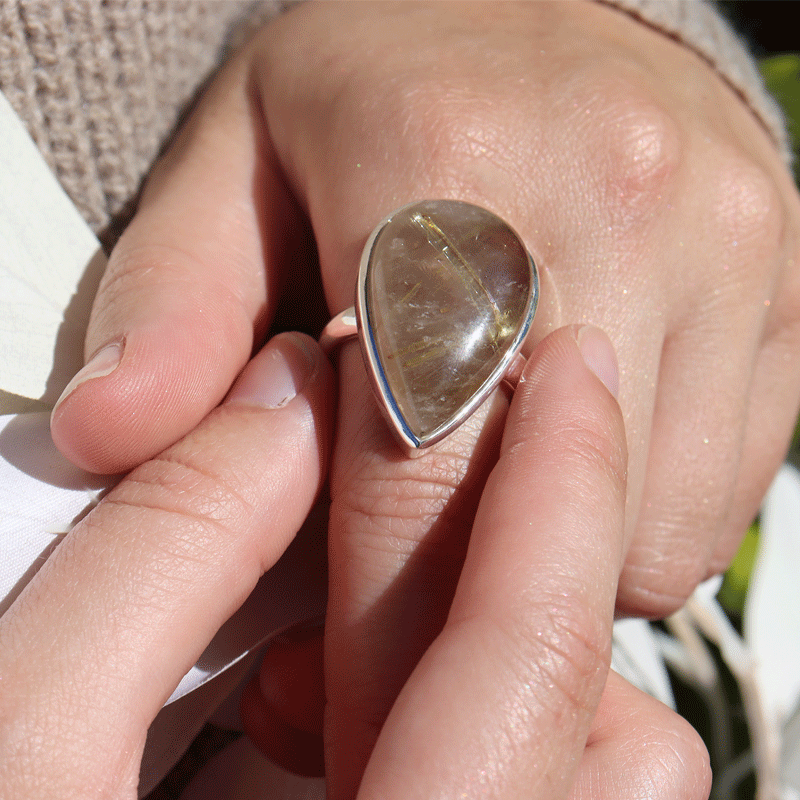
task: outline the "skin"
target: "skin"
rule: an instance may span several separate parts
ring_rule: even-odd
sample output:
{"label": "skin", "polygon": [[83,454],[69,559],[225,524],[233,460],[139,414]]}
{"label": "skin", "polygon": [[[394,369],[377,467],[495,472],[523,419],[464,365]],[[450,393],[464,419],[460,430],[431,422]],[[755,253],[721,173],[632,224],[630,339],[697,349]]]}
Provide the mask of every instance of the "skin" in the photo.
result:
{"label": "skin", "polygon": [[[106,473],[125,470],[157,454],[197,424],[220,401],[275,315],[310,328],[351,304],[359,252],[373,225],[391,209],[422,197],[455,197],[490,207],[522,234],[542,273],[542,301],[526,351],[565,323],[595,324],[607,331],[619,359],[619,400],[627,434],[629,463],[615,611],[658,617],[678,608],[700,580],[726,566],[785,452],[800,397],[798,195],[766,132],[731,89],[694,53],[599,3],[357,4],[304,4],[265,29],[219,75],[146,185],[138,214],[114,251],[94,309],[86,345],[87,358],[110,342],[124,343],[122,362],[112,373],[82,381],[53,413],[53,436],[63,452],[80,465]],[[400,451],[374,405],[356,344],[339,351],[340,404],[330,477],[330,600],[325,637],[327,768],[332,798],[352,798],[397,699],[449,620],[482,491],[495,463],[509,398],[499,392],[467,426],[417,459]],[[313,231],[328,312],[319,312],[300,291],[318,272],[308,241]]]}
{"label": "skin", "polygon": [[[4,798],[135,798],[147,726],[218,628],[245,599],[262,573],[278,559],[302,523],[324,479],[330,445],[331,413],[334,381],[331,368],[310,338],[287,333],[273,340],[248,366],[225,402],[184,438],[132,472],[73,530],[0,620],[0,781]],[[288,509],[284,498],[291,491],[295,503]],[[282,403],[292,385],[297,396]],[[284,387],[276,396],[275,379]]]}
{"label": "skin", "polygon": [[[536,349],[510,406],[496,460],[482,492],[465,561],[444,627],[405,683],[368,759],[358,798],[581,798],[615,796],[704,798],[711,778],[702,743],[685,720],[608,672],[610,633],[623,548],[627,465],[625,436],[620,407],[596,373],[609,376],[617,369],[610,341],[599,329],[573,326],[556,331]],[[170,692],[221,624],[288,544],[322,481],[331,431],[332,369],[311,339],[285,333],[277,337],[249,364],[226,400],[189,435],[131,473],[70,534],[0,621],[0,672],[3,688],[0,722],[0,783],[7,798],[134,798],[147,727]],[[206,790],[218,800],[242,796],[235,787],[248,779],[234,774]],[[285,363],[297,396],[274,391],[277,363]],[[541,492],[541,502],[526,501],[533,492]],[[286,514],[287,493],[297,504]]]}

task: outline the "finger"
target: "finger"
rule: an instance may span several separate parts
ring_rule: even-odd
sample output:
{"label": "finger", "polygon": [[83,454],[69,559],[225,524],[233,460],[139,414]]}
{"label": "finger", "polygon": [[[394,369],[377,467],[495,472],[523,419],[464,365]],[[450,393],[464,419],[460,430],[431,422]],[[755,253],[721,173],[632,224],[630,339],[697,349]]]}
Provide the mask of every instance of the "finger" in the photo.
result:
{"label": "finger", "polygon": [[[618,604],[621,613],[658,618],[676,611],[706,575],[731,504],[739,467],[748,393],[742,389],[742,380],[748,380],[757,349],[758,323],[740,316],[739,324],[731,324],[732,310],[721,307],[719,315],[708,316],[666,339],[658,377],[659,390],[653,418],[645,483],[636,529],[620,581]],[[727,343],[732,335],[742,343],[731,353]],[[724,323],[720,320],[726,312],[731,313]]]}
{"label": "finger", "polygon": [[485,797],[565,797],[573,780],[607,676],[617,580],[623,557],[626,484],[626,445],[621,413],[610,392],[589,368],[580,351],[592,349],[594,364],[603,363],[605,375],[616,369],[613,350],[605,334],[593,328],[559,330],[540,345],[525,372],[510,409],[499,460],[486,483],[471,536],[467,556],[445,628],[426,652],[395,703],[379,737],[361,785],[359,797]]}
{"label": "finger", "polygon": [[636,689],[612,671],[609,675],[570,796],[571,800],[596,800],[607,797],[646,797],[652,800],[705,800],[710,792],[711,774],[707,751],[700,737],[687,721],[659,702]]}
{"label": "finger", "polygon": [[260,111],[248,79],[248,61],[245,55],[234,61],[211,86],[175,142],[146,185],[137,214],[113,252],[95,302],[85,344],[87,364],[67,388],[53,415],[52,428],[56,445],[75,463],[94,472],[122,472],[154,455],[192,428],[220,401],[251,354],[255,336],[261,335],[275,305],[280,263],[302,236],[298,213],[285,187],[265,139]]}
{"label": "finger", "polygon": [[[755,517],[770,483],[784,459],[797,419],[800,394],[800,365],[797,358],[800,353],[800,333],[797,323],[778,326],[770,333],[758,356],[747,411],[747,418],[740,461],[741,465],[733,493],[733,498],[709,567],[710,574],[715,574],[727,568],[737,549],[744,533]],[[787,296],[794,303],[799,294],[793,293]]]}
{"label": "finger", "polygon": [[[662,351],[644,491],[635,536],[620,583],[619,610],[630,614],[663,617],[680,607],[698,583],[706,577],[734,502],[736,481],[742,469],[750,477],[751,465],[742,460],[749,400],[772,300],[778,292],[774,270],[753,269],[753,265],[773,261],[781,250],[784,236],[784,210],[773,183],[749,161],[727,155],[702,167],[710,172],[706,188],[713,210],[713,234],[707,236],[708,248],[698,255],[698,275],[694,287],[694,298],[687,301],[685,288],[669,302],[675,306],[676,321],[669,326]],[[777,397],[767,402],[772,409],[782,401]]]}
{"label": "finger", "polygon": [[322,734],[322,718],[325,702],[323,679],[323,627],[302,627],[288,631],[272,641],[262,663],[258,681],[260,694],[286,722],[296,728],[320,735]]}
{"label": "finger", "polygon": [[75,796],[126,796],[138,777],[138,761],[150,721],[222,623],[243,602],[262,573],[277,560],[303,522],[323,480],[329,437],[332,378],[330,365],[310,338],[288,333],[272,340],[247,366],[225,402],[192,433],[122,481],[87,518],[74,529],[0,622],[0,672],[3,676],[3,717],[0,729],[0,785],[21,787],[14,796],[29,798]]}
{"label": "finger", "polygon": [[245,731],[256,746],[272,761],[297,774],[319,776],[324,774],[324,760],[322,734],[325,699],[323,664],[323,630],[322,626],[310,628],[303,626],[288,631],[271,641],[258,675],[251,682],[243,696],[240,710]]}
{"label": "finger", "polygon": [[243,693],[241,711],[243,724],[250,739],[262,753],[268,757],[270,761],[297,775],[309,777],[320,777],[325,774],[324,761],[324,751],[322,735],[291,725],[261,693],[257,677],[248,683]]}
{"label": "finger", "polygon": [[[408,459],[397,446],[376,407],[357,346],[347,344],[338,354],[342,402],[331,482],[332,503],[329,542],[331,577],[326,638],[326,682],[329,706],[327,777],[332,797],[353,795],[377,733],[394,699],[422,653],[441,628],[454,590],[481,487],[494,460],[507,400],[498,392],[467,425],[417,458]],[[439,107],[439,99],[404,106],[402,96],[418,83],[396,83],[397,95],[364,113],[361,97],[347,77],[352,64],[333,60],[322,67],[326,85],[331,80],[336,102],[320,105],[303,96],[304,76],[318,64],[318,53],[336,52],[336,37],[353,37],[353,30],[368,30],[389,43],[424,31],[423,56],[407,60],[420,75],[440,58],[439,37],[427,16],[438,7],[418,8],[426,19],[423,24],[403,6],[342,6],[333,11],[326,6],[295,9],[267,31],[259,75],[267,123],[286,174],[311,219],[320,252],[320,263],[333,312],[352,304],[359,254],[371,229],[383,215],[406,202],[425,197],[454,197],[475,202],[496,211],[513,225],[522,220],[534,228],[529,209],[541,207],[528,193],[523,198],[509,188],[532,184],[516,180],[520,165],[479,157],[465,147],[459,114],[452,112],[440,123],[430,111]],[[294,25],[303,26],[302,46],[288,50],[270,48],[271,38]],[[482,63],[469,64],[463,85],[481,87]],[[532,158],[517,145],[508,150],[527,166]],[[464,108],[483,103],[483,89],[478,87]],[[446,152],[428,146],[434,136]],[[492,144],[500,152],[510,142]],[[326,42],[323,52],[311,43]],[[325,21],[318,18],[327,13],[336,17]],[[304,58],[308,46],[314,57]]]}
{"label": "finger", "polygon": [[342,395],[331,479],[331,512],[329,532],[330,587],[326,628],[326,773],[331,798],[353,797],[376,737],[395,698],[426,648],[442,628],[456,584],[483,482],[496,457],[507,401],[502,391],[495,394],[476,415],[445,440],[411,459],[400,450],[377,409],[357,349],[348,347],[340,361]]}

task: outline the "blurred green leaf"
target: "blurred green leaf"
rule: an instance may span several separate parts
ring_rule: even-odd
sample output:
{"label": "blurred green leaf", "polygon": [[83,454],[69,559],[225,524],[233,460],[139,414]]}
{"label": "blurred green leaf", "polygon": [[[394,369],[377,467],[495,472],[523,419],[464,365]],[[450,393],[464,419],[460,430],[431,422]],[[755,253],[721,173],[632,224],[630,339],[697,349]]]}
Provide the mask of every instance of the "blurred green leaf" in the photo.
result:
{"label": "blurred green leaf", "polygon": [[741,616],[758,547],[759,533],[758,523],[754,522],[747,532],[737,553],[725,574],[722,585],[717,596],[718,601],[726,611],[735,615]]}
{"label": "blurred green leaf", "polygon": [[797,453],[800,448],[800,418],[796,423],[794,432],[793,437],[791,443],[791,451]]}
{"label": "blurred green leaf", "polygon": [[764,79],[767,87],[781,105],[787,117],[788,129],[796,152],[800,143],[800,53],[786,53],[762,59],[759,64]]}

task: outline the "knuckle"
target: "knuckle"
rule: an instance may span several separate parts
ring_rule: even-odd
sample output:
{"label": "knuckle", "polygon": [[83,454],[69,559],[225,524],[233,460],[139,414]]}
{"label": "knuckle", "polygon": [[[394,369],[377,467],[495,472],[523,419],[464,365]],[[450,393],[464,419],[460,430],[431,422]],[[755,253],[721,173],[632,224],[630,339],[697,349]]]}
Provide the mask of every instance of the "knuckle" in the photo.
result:
{"label": "knuckle", "polygon": [[707,219],[711,221],[727,264],[738,280],[747,277],[763,280],[763,269],[754,269],[754,265],[773,263],[782,245],[786,227],[786,214],[778,189],[774,181],[761,166],[740,150],[729,146],[720,146],[706,177],[710,188],[710,199]]}
{"label": "knuckle", "polygon": [[234,487],[234,478],[220,472],[208,471],[188,460],[166,453],[136,468],[84,522],[91,525],[103,525],[103,514],[117,513],[120,508],[139,522],[133,530],[146,530],[155,525],[165,534],[160,540],[165,549],[172,547],[179,551],[183,558],[200,558],[214,540],[232,537],[254,513],[254,504]]}
{"label": "knuckle", "polygon": [[595,134],[598,138],[597,143],[604,151],[595,163],[601,165],[599,175],[602,182],[601,190],[611,217],[610,223],[624,228],[647,221],[663,206],[681,162],[681,143],[677,124],[671,116],[637,89],[626,88],[624,94],[614,99],[603,113],[602,120]]}
{"label": "knuckle", "polygon": [[684,140],[679,122],[658,100],[633,65],[611,58],[602,67],[589,71],[583,66],[567,79],[564,89],[571,108],[567,119],[569,135],[577,156],[577,165],[591,191],[587,196],[617,234],[647,222],[665,207],[676,184],[676,178],[684,160]]}
{"label": "knuckle", "polygon": [[468,458],[431,453],[397,469],[395,464],[389,474],[371,465],[364,465],[358,474],[350,477],[344,487],[332,497],[331,516],[337,518],[343,530],[365,534],[370,547],[383,551],[406,552],[430,529],[432,522],[442,514],[452,496],[456,491],[468,467]]}
{"label": "knuckle", "polygon": [[552,597],[537,598],[538,609],[532,614],[530,608],[513,610],[492,622],[501,634],[500,651],[517,675],[519,684],[536,696],[531,699],[538,703],[547,703],[556,715],[578,712],[593,712],[603,686],[610,661],[610,620],[604,620],[598,612],[571,595],[563,593]]}
{"label": "knuckle", "polygon": [[611,438],[605,431],[588,424],[572,424],[561,432],[562,445],[566,454],[571,454],[576,461],[585,463],[591,474],[599,471],[612,476],[617,484],[624,484],[627,473],[627,463],[625,455],[618,442]]}
{"label": "knuckle", "polygon": [[[108,268],[101,282],[92,315],[92,325],[112,326],[118,318],[126,319],[131,310],[143,304],[147,307],[155,300],[164,304],[166,298],[172,303],[190,310],[202,308],[204,316],[211,315],[215,323],[226,328],[232,333],[253,326],[250,321],[252,298],[258,295],[257,287],[249,285],[242,289],[241,282],[230,277],[246,275],[250,266],[243,254],[231,253],[228,268],[220,275],[209,258],[201,252],[191,252],[173,244],[159,244],[149,243],[118,246],[111,257]],[[238,254],[242,262],[237,263]]]}
{"label": "knuckle", "polygon": [[632,547],[621,574],[616,606],[621,612],[653,619],[665,618],[681,608],[697,587],[706,578],[709,553],[692,546],[692,541],[683,536],[675,541],[684,545],[679,557],[654,551],[652,546],[645,548]]}
{"label": "knuckle", "polygon": [[[589,417],[584,410],[582,418],[577,413],[567,420],[561,420],[558,429],[550,434],[549,450],[557,457],[561,470],[570,475],[575,482],[583,484],[586,491],[596,493],[598,484],[598,475],[606,478],[614,491],[624,493],[627,480],[627,455],[624,443],[624,438],[610,435],[609,421],[603,417]],[[511,446],[523,446],[522,441]]]}
{"label": "knuckle", "polygon": [[100,289],[113,297],[117,295],[124,295],[147,284],[148,280],[157,274],[159,281],[185,280],[197,270],[193,268],[197,260],[192,254],[176,246],[152,243],[144,244],[130,243],[124,238],[118,247],[114,250],[110,260],[110,266],[103,278]]}

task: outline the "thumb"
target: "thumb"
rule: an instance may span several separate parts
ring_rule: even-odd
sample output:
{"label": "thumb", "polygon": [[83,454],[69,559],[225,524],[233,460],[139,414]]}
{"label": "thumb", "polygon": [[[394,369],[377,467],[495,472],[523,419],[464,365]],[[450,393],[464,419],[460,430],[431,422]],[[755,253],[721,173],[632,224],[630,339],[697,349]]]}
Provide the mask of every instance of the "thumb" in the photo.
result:
{"label": "thumb", "polygon": [[71,532],[0,621],[0,671],[3,697],[0,718],[0,782],[10,798],[133,796],[147,727],[166,699],[218,629],[248,595],[263,572],[276,562],[303,523],[324,479],[331,425],[332,369],[312,338],[286,333],[273,339],[247,366],[224,403],[181,441],[132,472]]}
{"label": "thumb", "polygon": [[57,446],[72,462],[92,472],[114,473],[129,470],[169,446],[194,427],[223,398],[272,319],[287,254],[293,253],[296,294],[305,292],[300,269],[307,245],[299,213],[275,164],[258,107],[249,85],[250,53],[245,50],[216,78],[147,182],[136,215],[112,253],[93,308],[85,344],[86,365],[69,383],[52,414],[52,435]]}
{"label": "thumb", "polygon": [[626,444],[621,412],[609,389],[616,387],[616,361],[611,344],[601,330],[562,328],[541,342],[527,366],[510,407],[500,457],[486,484],[472,531],[467,557],[445,627],[424,655],[396,701],[378,739],[362,781],[358,798],[503,797],[565,798],[574,778],[607,677],[617,581],[622,564],[626,478]]}

